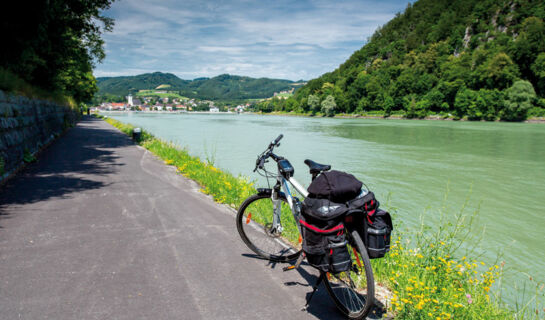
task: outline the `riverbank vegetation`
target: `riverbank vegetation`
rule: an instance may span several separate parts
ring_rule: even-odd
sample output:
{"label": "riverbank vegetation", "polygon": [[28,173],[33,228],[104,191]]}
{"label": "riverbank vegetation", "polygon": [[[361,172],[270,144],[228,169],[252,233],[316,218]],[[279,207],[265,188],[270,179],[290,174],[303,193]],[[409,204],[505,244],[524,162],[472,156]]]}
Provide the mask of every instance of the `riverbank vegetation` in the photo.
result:
{"label": "riverbank vegetation", "polygon": [[96,81],[92,73],[94,64],[101,61],[105,56],[101,34],[106,31],[110,31],[113,25],[112,19],[102,16],[101,11],[110,8],[111,0],[73,1],[52,0],[45,2],[37,2],[30,5],[24,2],[14,2],[9,10],[2,10],[0,22],[3,41],[6,45],[6,49],[0,51],[0,89],[21,94],[58,101],[63,100],[78,103],[90,101],[93,95],[97,90]]}
{"label": "riverbank vegetation", "polygon": [[[543,304],[543,284],[534,281],[531,296],[515,306],[507,306],[504,302],[501,282],[505,267],[501,261],[491,265],[478,259],[478,252],[469,244],[478,242],[478,232],[473,225],[476,213],[465,213],[463,209],[454,215],[443,207],[438,213],[432,215],[440,218],[433,228],[422,221],[420,228],[416,231],[404,227],[400,219],[395,219],[396,223],[391,251],[385,258],[372,261],[376,281],[391,292],[390,298],[380,301],[386,304],[389,313],[400,319],[542,319],[545,315]],[[140,144],[152,152],[169,165],[175,166],[179,173],[196,181],[201,187],[201,191],[212,196],[214,200],[236,209],[246,197],[256,192],[252,181],[242,176],[236,177],[215,167],[212,163],[190,155],[188,151],[173,144],[156,138],[144,131]],[[105,120],[128,135],[132,134],[133,126],[110,118]],[[287,240],[297,243],[297,233],[290,234]],[[251,219],[259,222],[259,216]],[[395,218],[395,209],[390,208],[393,213]]]}
{"label": "riverbank vegetation", "polygon": [[480,0],[447,1],[420,0],[406,6],[406,10],[378,29],[366,44],[337,69],[309,82],[295,93],[292,98],[267,101],[258,104],[256,109],[263,112],[280,111],[314,114],[319,112],[324,115],[331,116],[339,113],[360,114],[370,111],[382,111],[385,116],[401,111],[406,118],[423,118],[431,114],[448,116],[456,119],[521,121],[530,116],[545,116],[545,5],[542,1]]}

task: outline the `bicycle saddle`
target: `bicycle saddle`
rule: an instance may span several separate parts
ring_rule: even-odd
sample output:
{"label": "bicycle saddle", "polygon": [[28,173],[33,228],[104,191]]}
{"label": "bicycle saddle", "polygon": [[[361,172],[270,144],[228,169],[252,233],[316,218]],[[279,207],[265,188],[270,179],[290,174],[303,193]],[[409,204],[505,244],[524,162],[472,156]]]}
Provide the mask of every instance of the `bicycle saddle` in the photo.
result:
{"label": "bicycle saddle", "polygon": [[311,175],[312,174],[316,174],[320,173],[324,171],[327,171],[331,169],[331,165],[325,165],[317,163],[309,159],[305,159],[304,163],[309,166]]}

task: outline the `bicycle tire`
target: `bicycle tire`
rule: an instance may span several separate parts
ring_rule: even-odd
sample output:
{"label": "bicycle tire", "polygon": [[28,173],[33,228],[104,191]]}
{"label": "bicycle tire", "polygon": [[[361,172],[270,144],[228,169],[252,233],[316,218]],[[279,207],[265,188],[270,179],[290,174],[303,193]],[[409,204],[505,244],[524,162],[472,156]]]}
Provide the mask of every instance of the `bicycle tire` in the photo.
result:
{"label": "bicycle tire", "polygon": [[[273,213],[272,201],[270,195],[262,194],[256,194],[247,198],[242,204],[237,212],[236,221],[238,232],[244,242],[253,252],[266,259],[275,262],[287,262],[298,258],[301,253],[301,249],[290,244],[288,240],[292,240],[282,234],[285,232],[272,234],[267,228],[272,225]],[[292,238],[294,235],[294,230],[299,234],[298,227],[294,220],[293,215],[285,197],[281,196],[282,211],[281,220],[284,230],[289,230]]]}
{"label": "bicycle tire", "polygon": [[[352,231],[348,247],[351,252],[355,248],[358,254],[356,262],[351,270],[337,274],[328,274],[324,276],[325,286],[330,296],[340,311],[350,319],[363,319],[368,315],[374,303],[374,279],[369,257],[366,249],[357,231]],[[358,287],[364,283],[365,287]],[[365,277],[363,280],[362,275]]]}

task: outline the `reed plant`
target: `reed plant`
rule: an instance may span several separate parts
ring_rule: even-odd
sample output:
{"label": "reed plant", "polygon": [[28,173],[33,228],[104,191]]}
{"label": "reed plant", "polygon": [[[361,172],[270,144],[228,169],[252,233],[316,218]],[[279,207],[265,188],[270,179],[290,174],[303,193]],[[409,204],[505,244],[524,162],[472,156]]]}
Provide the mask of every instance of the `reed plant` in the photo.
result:
{"label": "reed plant", "polygon": [[[467,201],[460,211],[453,214],[444,206],[437,212],[433,212],[433,217],[438,217],[433,228],[424,222],[428,220],[426,215],[421,216],[419,228],[403,228],[399,218],[394,232],[391,249],[385,258],[371,260],[376,282],[389,291],[389,298],[383,301],[389,313],[397,319],[543,319],[545,311],[542,307],[543,285],[534,281],[535,287],[526,301],[513,309],[504,303],[501,296],[505,264],[499,261],[491,265],[473,257],[480,255],[471,243],[478,243],[481,232],[475,229],[474,222],[478,213],[478,209],[470,213],[465,213]],[[162,159],[166,164],[175,166],[178,172],[200,184],[202,192],[211,195],[216,202],[223,203],[235,209],[249,196],[256,192],[253,182],[246,177],[240,176],[236,177],[191,154],[185,149],[154,137],[149,133],[143,130],[140,144]],[[260,207],[252,210],[252,221],[264,224],[268,222],[269,207]],[[110,118],[105,120],[128,135],[132,133],[133,126]],[[298,245],[299,241],[297,229],[287,231],[286,240]],[[287,211],[282,217],[292,217]],[[292,222],[283,226],[296,225]],[[394,216],[396,210],[392,208]]]}

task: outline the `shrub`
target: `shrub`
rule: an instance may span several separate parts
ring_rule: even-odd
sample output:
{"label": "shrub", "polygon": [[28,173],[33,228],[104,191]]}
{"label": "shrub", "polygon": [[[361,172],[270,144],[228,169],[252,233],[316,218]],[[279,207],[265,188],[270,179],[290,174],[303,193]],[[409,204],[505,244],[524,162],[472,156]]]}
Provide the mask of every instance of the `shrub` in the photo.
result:
{"label": "shrub", "polygon": [[500,116],[502,120],[513,121],[520,121],[526,119],[528,110],[533,107],[533,102],[537,96],[532,85],[529,81],[520,80],[517,81],[509,88],[505,92],[506,97],[504,103],[504,108],[501,113]]}
{"label": "shrub", "polygon": [[424,118],[428,115],[431,105],[429,101],[425,99],[421,100],[417,102],[414,96],[411,96],[406,102],[407,112],[406,114],[407,118]]}

